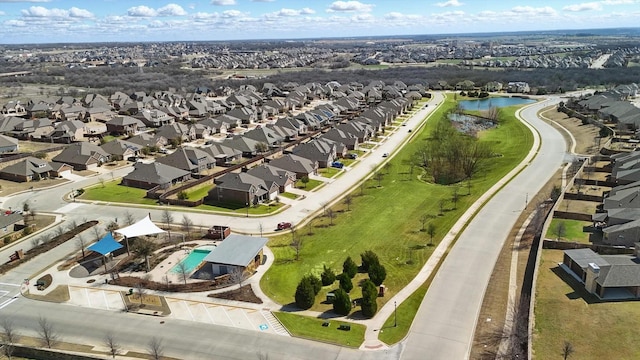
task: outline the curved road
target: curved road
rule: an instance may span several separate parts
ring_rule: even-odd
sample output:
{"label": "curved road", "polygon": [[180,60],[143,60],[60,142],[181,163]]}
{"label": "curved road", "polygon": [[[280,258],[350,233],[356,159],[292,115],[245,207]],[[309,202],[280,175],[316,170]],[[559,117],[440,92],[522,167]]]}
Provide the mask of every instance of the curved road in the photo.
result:
{"label": "curved road", "polygon": [[[181,358],[257,359],[275,358],[283,359],[422,359],[426,356],[435,359],[467,359],[470,350],[476,321],[488,280],[501,247],[524,205],[526,193],[535,194],[561,164],[565,148],[564,139],[552,128],[537,118],[537,110],[560,100],[554,99],[525,108],[521,115],[537,128],[544,140],[538,155],[529,166],[486,204],[465,230],[443,264],[421,306],[408,338],[400,344],[384,351],[361,351],[297,339],[212,325],[207,325],[170,319],[164,324],[157,318],[41,302],[35,302],[21,298],[5,307],[0,307],[0,317],[12,317],[20,333],[33,335],[38,316],[43,315],[56,326],[62,337],[87,344],[101,345],[106,333],[113,332],[123,348],[143,351],[150,338],[156,336],[163,339],[166,355]],[[67,217],[76,219],[97,217],[107,221],[122,214],[122,208],[114,206],[101,206],[89,204],[68,204],[58,199],[60,195],[79,184],[72,184],[57,190],[46,190],[20,195],[5,202],[17,206],[27,198],[36,209],[52,211],[63,208]],[[299,221],[311,212],[321,208],[323,202],[333,197],[318,192],[317,197],[307,196],[307,207],[293,207],[272,219],[232,218],[227,225],[257,234],[259,228],[258,221],[273,228],[278,221],[290,220],[297,212]],[[377,152],[362,160],[370,161],[354,168],[367,173],[373,166],[381,164],[380,152],[391,152],[406,136],[400,130]],[[220,223],[218,215],[205,215],[201,218],[188,212],[196,224]],[[355,177],[342,176],[324,191],[337,185],[335,197],[355,184],[341,184],[340,180]],[[136,215],[147,214],[147,209],[129,209]],[[151,216],[158,220],[161,212],[154,210]],[[16,274],[12,280],[19,281],[22,275]],[[416,124],[410,123],[408,129]]]}
{"label": "curved road", "polygon": [[477,320],[489,279],[500,251],[512,228],[524,207],[527,196],[536,194],[562,164],[566,149],[565,140],[555,129],[538,118],[536,113],[542,108],[560,102],[556,97],[527,107],[520,111],[520,117],[536,128],[542,140],[537,156],[510,182],[490,200],[482,208],[460,236],[436,275],[421,305],[406,341],[402,359],[424,359],[424,354],[429,354],[429,358],[438,359],[465,359],[469,357]]}

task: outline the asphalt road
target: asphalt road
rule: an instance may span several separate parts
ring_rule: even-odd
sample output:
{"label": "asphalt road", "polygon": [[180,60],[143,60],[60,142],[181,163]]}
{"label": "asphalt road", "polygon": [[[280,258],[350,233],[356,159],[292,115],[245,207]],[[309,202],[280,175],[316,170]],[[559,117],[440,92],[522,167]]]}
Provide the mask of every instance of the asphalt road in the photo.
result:
{"label": "asphalt road", "polygon": [[542,141],[540,149],[536,157],[528,166],[489,201],[469,224],[457,241],[436,275],[422,303],[405,344],[402,359],[424,359],[426,353],[430,359],[468,359],[472,344],[476,323],[489,279],[500,251],[512,228],[524,207],[527,197],[536,194],[561,165],[564,158],[566,145],[562,136],[553,128],[537,118],[536,113],[542,108],[560,100],[553,99],[525,108],[520,115],[538,130]]}

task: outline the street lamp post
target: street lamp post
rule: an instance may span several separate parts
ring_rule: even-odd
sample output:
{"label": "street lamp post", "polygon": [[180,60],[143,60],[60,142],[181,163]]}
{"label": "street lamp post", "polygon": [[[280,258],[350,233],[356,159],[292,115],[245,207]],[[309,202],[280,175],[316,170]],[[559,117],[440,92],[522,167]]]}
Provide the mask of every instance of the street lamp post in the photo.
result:
{"label": "street lamp post", "polygon": [[397,327],[397,304],[395,300],[394,303],[394,327]]}
{"label": "street lamp post", "polygon": [[248,217],[249,213],[249,204],[247,201],[246,206],[246,217]]}

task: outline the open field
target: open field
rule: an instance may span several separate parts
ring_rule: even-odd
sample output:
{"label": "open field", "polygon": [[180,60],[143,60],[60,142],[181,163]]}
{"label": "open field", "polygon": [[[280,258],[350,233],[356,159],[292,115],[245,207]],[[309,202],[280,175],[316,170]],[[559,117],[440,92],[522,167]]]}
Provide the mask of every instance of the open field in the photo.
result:
{"label": "open field", "polygon": [[562,358],[562,348],[565,341],[571,342],[575,351],[571,359],[589,360],[604,359],[640,359],[640,349],[636,344],[636,332],[632,330],[640,327],[640,307],[636,301],[602,302],[584,290],[583,286],[556,265],[562,261],[562,250],[542,250],[536,293],[535,310],[535,327],[533,337],[534,359],[547,359]]}
{"label": "open field", "polygon": [[[344,346],[357,348],[364,340],[365,326],[336,320],[326,319],[321,319],[299,315],[293,313],[275,312],[274,314],[293,336],[318,340]],[[348,325],[351,327],[349,331],[339,330],[339,325]],[[326,322],[330,323],[327,327],[322,325]]]}
{"label": "open field", "polygon": [[[359,263],[361,253],[369,249],[378,254],[387,271],[386,282],[388,294],[378,302],[383,303],[411,280],[432,253],[433,247],[424,245],[430,242],[429,236],[422,229],[421,217],[427,216],[436,227],[436,232],[433,240],[436,244],[470,204],[507,172],[525,156],[532,143],[532,135],[513,115],[515,108],[507,109],[503,113],[508,114],[500,127],[482,134],[482,140],[492,144],[496,152],[504,155],[486,162],[482,171],[471,183],[471,194],[467,194],[466,184],[459,191],[459,199],[455,207],[450,200],[455,186],[443,186],[419,180],[415,175],[411,176],[406,162],[416,152],[444,114],[455,106],[455,102],[451,100],[436,112],[419,135],[404,147],[391,161],[379,186],[377,181],[368,180],[363,187],[354,189],[350,211],[345,211],[343,203],[334,207],[337,217],[328,222],[326,216],[319,217],[303,228],[297,229],[296,236],[303,240],[299,260],[295,261],[295,251],[290,245],[292,236],[290,232],[271,239],[269,244],[275,256],[275,263],[262,279],[261,286],[267,295],[279,303],[288,304],[292,302],[295,289],[300,278],[309,273],[319,275],[324,264],[339,273],[347,255]],[[312,310],[325,311],[330,310],[330,305],[316,302]],[[351,297],[359,298],[360,289],[354,289]],[[439,209],[440,199],[446,204],[441,215]]]}
{"label": "open field", "polygon": [[156,205],[157,201],[154,199],[145,198],[146,190],[120,185],[120,180],[116,180],[97,185],[92,187],[86,188],[84,193],[77,198],[85,200],[107,201],[121,203],[127,203],[147,205]]}
{"label": "open field", "polygon": [[[575,152],[579,154],[594,154],[596,150],[596,142],[595,140],[599,132],[599,128],[593,125],[583,125],[580,119],[569,117],[566,113],[558,112],[554,107],[540,113],[541,118],[555,121],[570,132],[576,140],[576,147]],[[609,138],[601,138],[601,144],[604,144]],[[562,130],[559,130],[561,134],[566,137],[566,132]],[[555,125],[551,121],[552,126]]]}

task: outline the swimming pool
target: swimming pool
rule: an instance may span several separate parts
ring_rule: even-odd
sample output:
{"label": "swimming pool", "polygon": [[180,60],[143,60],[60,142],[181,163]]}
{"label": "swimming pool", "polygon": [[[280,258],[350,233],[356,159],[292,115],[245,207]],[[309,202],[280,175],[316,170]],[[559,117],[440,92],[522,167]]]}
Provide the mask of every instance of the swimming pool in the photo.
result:
{"label": "swimming pool", "polygon": [[172,273],[177,274],[181,273],[180,264],[184,264],[186,272],[191,273],[203,260],[211,251],[207,249],[193,249],[189,255],[173,267],[170,271]]}

